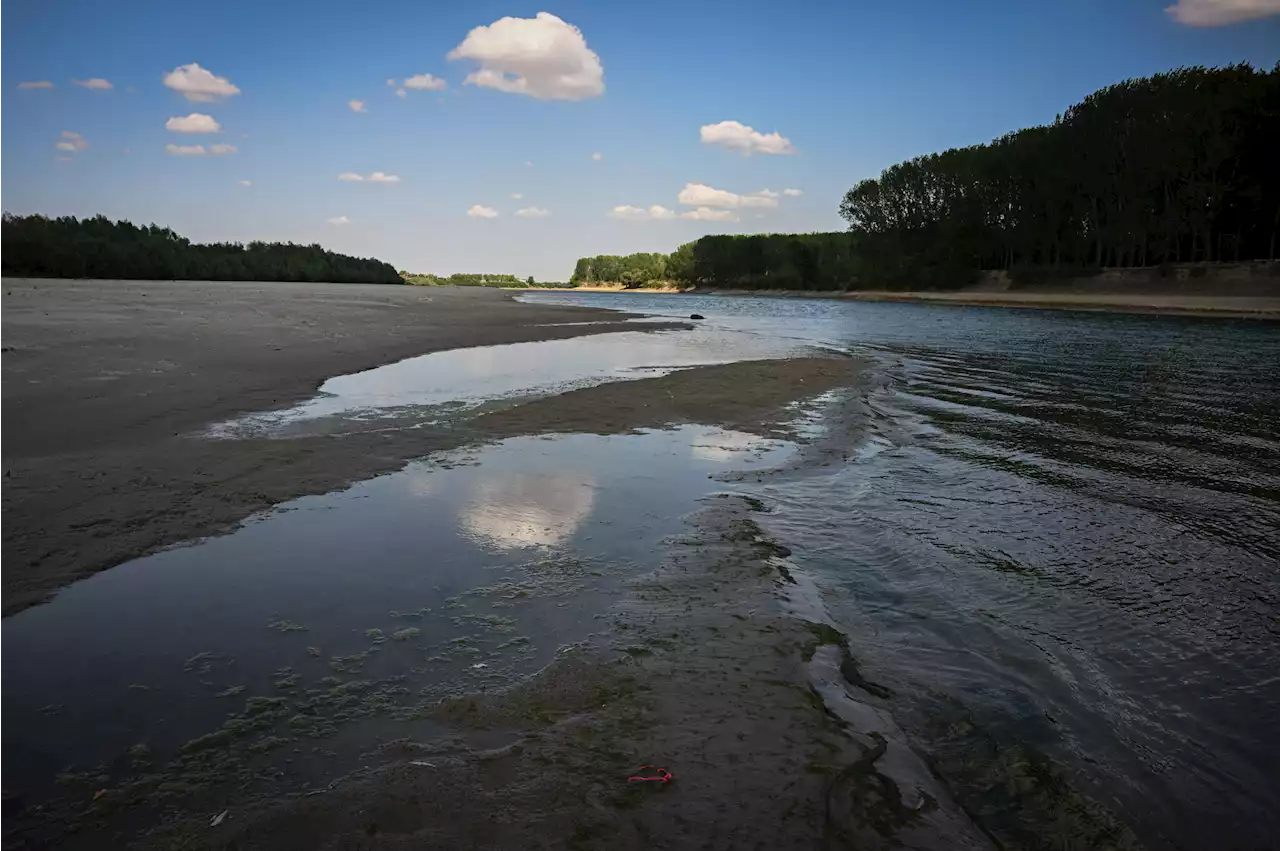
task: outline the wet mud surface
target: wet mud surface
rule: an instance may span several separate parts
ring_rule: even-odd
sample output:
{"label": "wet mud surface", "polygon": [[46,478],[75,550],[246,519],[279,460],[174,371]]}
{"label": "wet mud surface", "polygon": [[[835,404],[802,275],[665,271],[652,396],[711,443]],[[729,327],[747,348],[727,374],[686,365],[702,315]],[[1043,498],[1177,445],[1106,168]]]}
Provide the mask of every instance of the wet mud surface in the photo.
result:
{"label": "wet mud surface", "polygon": [[346,285],[21,280],[4,280],[5,531],[4,611],[7,615],[38,602],[71,581],[163,546],[225,529],[253,513],[299,495],[321,492],[398,467],[407,459],[455,444],[427,431],[398,439],[370,438],[337,446],[323,439],[225,444],[190,439],[192,432],[243,413],[283,407],[310,396],[325,379],[432,351],[563,338],[635,329],[620,312],[567,307],[521,305],[496,290]]}

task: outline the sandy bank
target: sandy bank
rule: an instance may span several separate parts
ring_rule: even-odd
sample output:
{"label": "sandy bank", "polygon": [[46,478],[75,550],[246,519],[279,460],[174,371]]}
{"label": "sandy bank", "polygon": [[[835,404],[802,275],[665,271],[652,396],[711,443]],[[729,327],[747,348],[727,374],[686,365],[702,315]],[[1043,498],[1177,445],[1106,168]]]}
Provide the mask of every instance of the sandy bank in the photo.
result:
{"label": "sandy bank", "polygon": [[[557,287],[539,288],[547,291],[560,292],[633,292],[668,293],[676,293],[685,292],[687,288],[668,286],[653,288],[628,288],[620,284],[614,285],[602,284],[600,285],[587,285],[576,287]],[[537,290],[524,290],[528,292]]]}
{"label": "sandy bank", "polygon": [[5,279],[3,305],[5,440],[4,613],[20,610],[75,579],[171,543],[223,530],[256,511],[297,496],[322,492],[399,467],[404,460],[456,444],[457,436],[424,432],[391,438],[208,441],[189,437],[193,431],[244,412],[282,407],[313,394],[323,380],[419,354],[453,348],[564,338],[627,329],[625,313],[518,303],[501,291],[489,289],[269,283],[72,281]]}

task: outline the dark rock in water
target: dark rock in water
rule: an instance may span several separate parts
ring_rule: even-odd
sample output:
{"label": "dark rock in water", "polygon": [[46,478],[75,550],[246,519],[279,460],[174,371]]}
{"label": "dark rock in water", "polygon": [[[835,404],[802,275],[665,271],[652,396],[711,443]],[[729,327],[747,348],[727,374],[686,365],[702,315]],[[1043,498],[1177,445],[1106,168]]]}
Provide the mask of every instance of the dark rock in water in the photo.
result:
{"label": "dark rock in water", "polygon": [[0,790],[0,816],[11,815],[17,815],[23,811],[23,804],[22,795],[4,790]]}
{"label": "dark rock in water", "polygon": [[694,320],[698,320],[705,319],[705,317],[699,314],[691,314],[689,318]]}

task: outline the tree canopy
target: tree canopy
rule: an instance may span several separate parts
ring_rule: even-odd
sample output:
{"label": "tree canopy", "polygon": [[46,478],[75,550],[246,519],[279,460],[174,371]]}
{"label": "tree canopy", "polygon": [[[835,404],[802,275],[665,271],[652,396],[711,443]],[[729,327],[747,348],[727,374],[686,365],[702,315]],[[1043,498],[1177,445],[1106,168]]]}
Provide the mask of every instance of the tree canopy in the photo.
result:
{"label": "tree canopy", "polygon": [[668,255],[657,253],[638,253],[625,256],[607,255],[580,258],[570,279],[571,284],[575,286],[595,284],[620,284],[632,288],[665,283],[669,280],[667,271]]}
{"label": "tree canopy", "polygon": [[941,286],[977,268],[1144,266],[1172,262],[1274,258],[1280,218],[1280,165],[1274,153],[1280,137],[1280,64],[1267,73],[1243,64],[1214,69],[1186,68],[1107,86],[1066,110],[1053,124],[1012,132],[990,143],[919,157],[886,169],[877,179],[863,180],[847,192],[839,210],[857,238],[864,275],[890,285],[914,282]]}
{"label": "tree canopy", "polygon": [[428,273],[412,273],[403,270],[400,274],[406,283],[427,286],[479,286],[509,288],[537,288],[560,287],[564,284],[553,282],[536,282],[533,276],[521,277],[509,274],[471,273],[455,273],[446,277]]}
{"label": "tree canopy", "polygon": [[195,244],[168,228],[134,225],[127,221],[114,222],[101,215],[81,220],[74,217],[15,216],[4,214],[0,258],[5,276],[165,280],[223,280],[361,283],[403,283],[392,265],[374,259],[357,258],[328,251],[319,246],[260,242]]}
{"label": "tree canopy", "polygon": [[1050,125],[1012,132],[989,143],[921,156],[895,165],[847,190],[839,210],[850,229],[835,233],[706,236],[667,255],[645,254],[581,258],[573,274],[576,283],[619,282],[634,286],[660,279],[686,285],[751,289],[946,289],[970,284],[982,269],[1076,274],[1105,266],[1152,266],[1168,263],[1276,259],[1280,212],[1280,65],[1263,72],[1243,64],[1219,68],[1186,68],[1108,86],[1069,108]]}

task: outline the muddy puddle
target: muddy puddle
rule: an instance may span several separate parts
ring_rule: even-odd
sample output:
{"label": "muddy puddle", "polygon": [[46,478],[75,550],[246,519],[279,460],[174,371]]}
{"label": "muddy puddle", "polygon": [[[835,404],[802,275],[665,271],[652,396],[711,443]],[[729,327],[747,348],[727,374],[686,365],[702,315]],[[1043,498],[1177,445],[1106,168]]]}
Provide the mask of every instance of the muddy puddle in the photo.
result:
{"label": "muddy puddle", "polygon": [[52,800],[50,811],[83,809],[105,788],[117,803],[132,793],[187,806],[225,785],[274,792],[325,783],[350,770],[380,742],[405,737],[426,740],[444,732],[425,710],[447,694],[498,688],[543,667],[564,647],[590,638],[623,584],[654,565],[662,540],[678,531],[679,518],[719,484],[708,477],[775,465],[794,451],[792,444],[715,428],[687,426],[624,436],[565,435],[515,438],[487,446],[437,455],[338,493],[295,500],[250,521],[236,532],[130,562],[66,589],[55,601],[5,619],[6,719],[23,736],[10,739],[5,761],[6,793],[26,806]]}
{"label": "muddy puddle", "polygon": [[[786,357],[812,345],[712,326],[696,326],[688,330],[627,331],[587,337],[450,350],[423,355],[354,374],[337,376],[324,382],[314,398],[286,410],[258,413],[216,425],[208,432],[212,437],[281,436],[446,424],[483,408],[607,382],[657,377],[684,368],[745,360]],[[637,329],[647,323],[636,319]]]}

